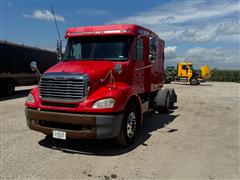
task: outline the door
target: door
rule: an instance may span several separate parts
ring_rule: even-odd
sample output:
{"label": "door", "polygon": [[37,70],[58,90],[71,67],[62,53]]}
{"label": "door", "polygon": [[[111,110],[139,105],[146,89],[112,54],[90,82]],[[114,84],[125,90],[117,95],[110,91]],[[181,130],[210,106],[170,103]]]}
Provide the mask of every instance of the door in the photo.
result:
{"label": "door", "polygon": [[187,77],[188,71],[188,66],[186,65],[180,65],[181,69],[180,67],[180,77]]}
{"label": "door", "polygon": [[144,92],[144,80],[145,82],[144,74],[145,70],[144,65],[144,61],[145,57],[144,56],[144,39],[141,37],[135,39],[133,51],[133,73],[132,86],[135,92],[139,93],[139,94]]}

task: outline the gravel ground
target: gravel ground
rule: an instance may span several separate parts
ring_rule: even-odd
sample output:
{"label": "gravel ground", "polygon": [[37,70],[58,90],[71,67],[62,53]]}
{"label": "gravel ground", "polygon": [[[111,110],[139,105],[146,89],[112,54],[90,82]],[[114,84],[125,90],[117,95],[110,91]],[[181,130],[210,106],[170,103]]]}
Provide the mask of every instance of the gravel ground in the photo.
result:
{"label": "gravel ground", "polygon": [[240,85],[235,83],[223,83],[210,82],[197,86],[173,83],[165,86],[175,88],[178,96],[178,101],[174,111],[168,114],[154,114],[148,112],[144,114],[144,125],[137,140],[133,146],[125,149],[120,148],[114,144],[112,140],[104,140],[99,141],[93,140],[71,140],[65,141],[48,139],[42,134],[28,129],[26,125],[24,114],[24,103],[26,96],[29,91],[29,87],[19,87],[15,96],[7,98],[0,97],[1,170],[1,179],[10,179],[14,178],[23,179],[117,179],[240,179],[239,167],[240,167],[239,159],[240,147],[239,143],[240,97]]}

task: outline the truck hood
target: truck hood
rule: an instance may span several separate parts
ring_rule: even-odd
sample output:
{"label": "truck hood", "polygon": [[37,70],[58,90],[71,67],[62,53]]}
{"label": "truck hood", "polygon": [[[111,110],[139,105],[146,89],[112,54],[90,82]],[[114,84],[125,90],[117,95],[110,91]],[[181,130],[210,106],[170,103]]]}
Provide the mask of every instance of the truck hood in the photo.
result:
{"label": "truck hood", "polygon": [[63,61],[55,65],[46,71],[45,73],[53,72],[57,72],[76,73],[86,74],[91,78],[89,79],[94,80],[105,77],[108,72],[115,66],[115,63],[111,61],[91,61],[87,60],[89,61]]}
{"label": "truck hood", "polygon": [[209,79],[211,77],[211,73],[210,69],[208,65],[204,65],[206,66],[202,66],[201,69],[201,76],[205,79]]}

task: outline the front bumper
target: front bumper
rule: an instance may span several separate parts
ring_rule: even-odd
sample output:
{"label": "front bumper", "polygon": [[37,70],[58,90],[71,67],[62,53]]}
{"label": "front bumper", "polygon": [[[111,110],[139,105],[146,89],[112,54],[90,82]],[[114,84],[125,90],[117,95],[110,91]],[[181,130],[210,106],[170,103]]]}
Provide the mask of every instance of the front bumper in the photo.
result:
{"label": "front bumper", "polygon": [[123,114],[124,113],[120,113],[112,115],[104,115],[88,114],[68,113],[64,112],[46,111],[39,110],[28,108],[26,108],[25,111],[27,124],[30,129],[41,132],[45,134],[52,134],[52,130],[61,130],[66,132],[66,136],[70,138],[81,139],[106,139],[110,138],[115,137],[119,134],[122,122]]}

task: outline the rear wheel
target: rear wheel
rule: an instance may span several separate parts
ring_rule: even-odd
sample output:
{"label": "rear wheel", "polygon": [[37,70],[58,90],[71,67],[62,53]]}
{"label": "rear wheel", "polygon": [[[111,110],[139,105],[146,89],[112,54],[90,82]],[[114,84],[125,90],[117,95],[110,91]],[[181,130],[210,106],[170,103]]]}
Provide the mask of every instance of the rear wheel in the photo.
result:
{"label": "rear wheel", "polygon": [[176,97],[175,90],[173,89],[166,89],[169,91],[170,99],[169,105],[169,109],[173,109],[174,108],[174,104],[176,101]]}
{"label": "rear wheel", "polygon": [[139,124],[140,118],[139,120],[140,116],[137,107],[132,103],[130,103],[127,107],[124,113],[122,124],[119,135],[116,137],[116,141],[119,145],[124,146],[128,146],[132,144],[134,140],[135,139]]}
{"label": "rear wheel", "polygon": [[158,94],[155,99],[156,106],[156,110],[163,113],[168,113],[169,111],[171,99],[170,94],[168,89],[164,89],[160,91],[159,90]]}
{"label": "rear wheel", "polygon": [[15,91],[15,81],[10,79],[11,80],[7,80],[3,83],[4,87],[3,85],[3,90],[4,94],[9,96],[13,94]]}

